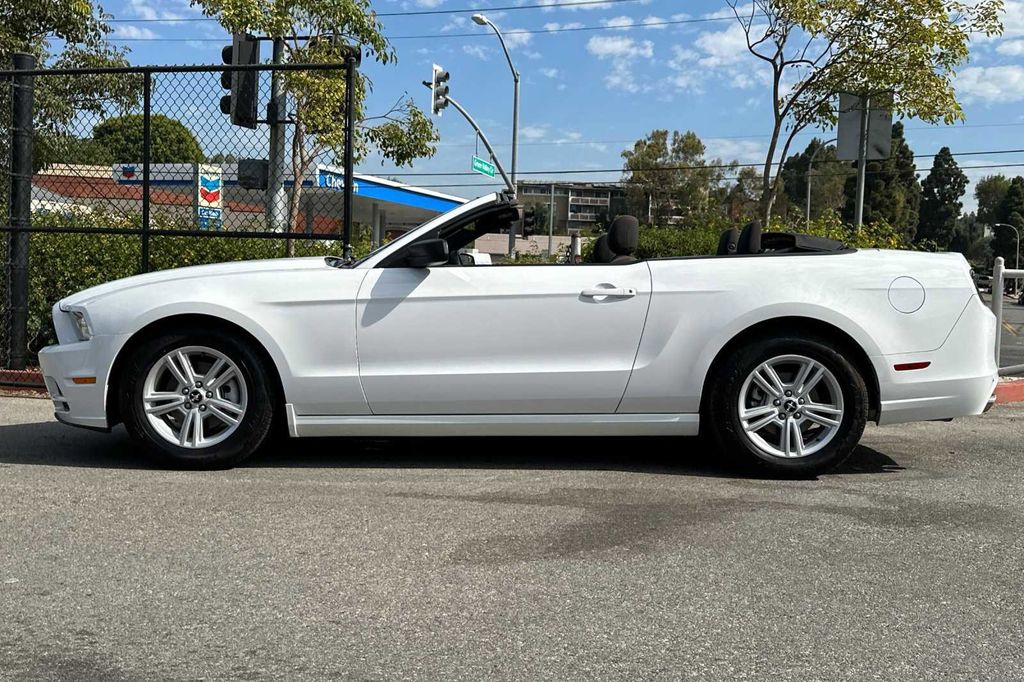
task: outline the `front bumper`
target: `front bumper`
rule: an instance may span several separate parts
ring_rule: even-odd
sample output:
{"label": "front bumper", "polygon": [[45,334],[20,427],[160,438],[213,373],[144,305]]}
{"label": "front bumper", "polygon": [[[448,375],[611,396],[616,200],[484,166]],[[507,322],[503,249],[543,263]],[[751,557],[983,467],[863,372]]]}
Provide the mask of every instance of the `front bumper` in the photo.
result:
{"label": "front bumper", "polygon": [[[117,337],[98,336],[88,341],[48,346],[39,352],[40,366],[47,389],[53,402],[55,417],[63,423],[99,430],[110,430],[106,408],[109,372],[112,365],[116,348],[120,346]],[[94,383],[75,383],[76,378],[80,380],[87,377],[95,378]]]}
{"label": "front bumper", "polygon": [[[872,359],[878,376],[881,401],[878,423],[882,425],[916,421],[941,420],[982,414],[991,408],[999,378],[994,353],[996,326],[994,315],[978,300],[972,300],[964,310],[960,318],[941,347],[932,352],[877,356]],[[895,371],[896,364],[924,361],[931,363],[924,370]]]}

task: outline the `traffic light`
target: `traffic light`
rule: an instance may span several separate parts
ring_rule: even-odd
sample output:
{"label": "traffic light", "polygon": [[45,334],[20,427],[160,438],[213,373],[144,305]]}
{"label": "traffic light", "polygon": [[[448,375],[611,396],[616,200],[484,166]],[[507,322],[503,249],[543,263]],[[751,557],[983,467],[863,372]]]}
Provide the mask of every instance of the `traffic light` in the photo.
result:
{"label": "traffic light", "polygon": [[432,113],[438,116],[442,116],[442,110],[449,106],[448,97],[449,89],[448,82],[451,75],[440,66],[435,64],[433,67],[433,71],[431,87],[432,91]]}
{"label": "traffic light", "polygon": [[537,217],[535,208],[530,207],[523,210],[522,225],[523,225],[522,236],[527,237],[531,236],[536,232]]}
{"label": "traffic light", "polygon": [[[231,93],[223,96],[220,101],[220,108],[223,113],[229,116],[233,125],[255,129],[257,123],[258,71],[225,70],[221,74],[221,86]],[[225,64],[234,66],[243,65],[254,65],[259,63],[259,41],[252,35],[245,33],[234,33],[232,45],[224,47],[222,51],[222,59]]]}

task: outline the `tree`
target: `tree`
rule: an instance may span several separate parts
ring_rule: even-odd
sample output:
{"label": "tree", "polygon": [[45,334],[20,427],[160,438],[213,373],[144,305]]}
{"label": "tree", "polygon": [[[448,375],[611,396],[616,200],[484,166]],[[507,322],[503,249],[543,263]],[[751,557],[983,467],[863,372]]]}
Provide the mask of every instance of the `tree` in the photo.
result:
{"label": "tree", "polygon": [[720,160],[705,161],[705,147],[698,136],[689,130],[685,133],[673,132],[670,139],[668,130],[655,130],[643,139],[637,141],[632,148],[622,152],[627,199],[631,210],[642,216],[649,216],[652,222],[659,223],[675,216],[705,208],[710,203],[710,195],[720,184],[723,176]]}
{"label": "tree", "polygon": [[[107,22],[110,17],[89,0],[77,0],[70,2],[6,3],[0,27],[0,62],[8,69],[14,52],[26,52],[35,56],[38,64],[56,68],[127,66],[127,49],[113,47],[106,38],[112,30]],[[72,129],[81,112],[102,117],[114,111],[124,111],[137,103],[141,95],[142,80],[137,74],[106,74],[38,77],[35,82],[34,123],[34,164],[38,168],[54,161],[66,160],[71,147],[79,144]],[[60,48],[55,52],[52,41]]]}
{"label": "tree", "polygon": [[[285,38],[285,63],[327,63],[344,61],[335,38],[361,46],[367,56],[384,65],[397,61],[395,51],[383,32],[383,25],[371,9],[369,0],[192,0],[192,4],[199,5],[206,16],[214,17],[230,32],[243,32]],[[303,178],[324,153],[342,154],[344,139],[345,80],[343,72],[327,71],[282,71],[282,80],[290,104],[285,116],[291,120],[291,170],[295,178]],[[372,86],[365,74],[360,72],[354,95],[358,125],[354,135],[358,159],[364,158],[372,148],[399,166],[410,165],[416,158],[433,156],[438,135],[429,118],[404,94],[387,112],[371,116],[365,114],[364,101]],[[289,223],[293,230],[299,226],[302,183],[296,181],[291,189]]]}
{"label": "tree", "polygon": [[[199,163],[205,161],[205,156],[193,133],[182,122],[160,114],[152,114],[151,119],[151,136],[150,155],[152,163]],[[93,132],[93,139],[108,151],[114,163],[125,162],[141,162],[143,150],[143,117],[140,113],[106,119],[96,125]]]}
{"label": "tree", "polygon": [[873,96],[888,93],[896,115],[949,123],[964,119],[952,84],[955,69],[968,58],[970,38],[976,34],[992,35],[1001,33],[1002,0],[876,0],[869,3],[852,0],[757,0],[741,5],[739,0],[727,0],[745,36],[748,51],[768,66],[772,93],[772,130],[762,172],[763,213],[769,218],[782,183],[781,164],[787,157],[794,137],[808,127],[829,127],[837,121],[837,96],[841,91]]}
{"label": "tree", "polygon": [[979,221],[976,213],[970,213],[963,216],[958,220],[954,235],[949,246],[949,250],[963,254],[976,270],[991,270],[991,255],[990,240],[985,238],[985,225]]}
{"label": "tree", "polygon": [[806,199],[808,170],[811,158],[815,158],[811,184],[811,218],[818,217],[828,210],[840,210],[845,200],[843,189],[846,178],[851,174],[847,164],[836,161],[836,148],[832,145],[824,146],[823,141],[814,137],[803,152],[789,157],[784,163],[782,172],[784,193],[793,205],[800,207],[800,214],[806,213]]}
{"label": "tree", "polygon": [[759,196],[760,175],[756,169],[745,165],[739,172],[736,178],[736,182],[730,189],[725,199],[725,212],[731,220],[737,221],[751,218],[757,215]]}
{"label": "tree", "polygon": [[[1018,176],[1012,179],[1006,194],[1000,205],[997,222],[1013,225],[1024,237],[1024,177]],[[992,238],[991,245],[994,256],[1002,256],[1006,261],[1008,267],[1016,265],[1017,243],[1017,238],[1013,230],[1003,227],[996,227],[993,222]]]}
{"label": "tree", "polygon": [[1001,220],[1001,206],[1010,187],[1010,180],[1002,175],[994,175],[985,177],[978,181],[975,186],[974,194],[978,204],[977,217],[980,223],[991,225]]}
{"label": "tree", "polygon": [[948,147],[942,147],[934,159],[932,169],[922,183],[919,223],[916,236],[916,240],[929,239],[943,249],[948,248],[954,236],[962,207],[961,198],[965,193],[968,179],[956,162]]}
{"label": "tree", "polygon": [[[889,158],[875,161],[868,161],[866,170],[863,219],[866,224],[882,219],[898,230],[909,239],[913,238],[918,224],[921,188],[917,178],[914,156],[903,135],[903,124],[899,121],[893,125],[892,138],[892,152]],[[843,188],[846,200],[843,212],[843,219],[851,223],[855,217],[856,195],[856,176],[849,176]]]}

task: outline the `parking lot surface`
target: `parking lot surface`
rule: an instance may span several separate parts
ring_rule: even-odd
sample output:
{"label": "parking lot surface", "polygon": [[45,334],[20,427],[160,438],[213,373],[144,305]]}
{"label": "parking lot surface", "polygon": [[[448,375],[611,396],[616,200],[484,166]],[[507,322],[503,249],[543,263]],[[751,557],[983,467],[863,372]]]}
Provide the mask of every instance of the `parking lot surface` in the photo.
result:
{"label": "parking lot surface", "polygon": [[681,679],[1021,679],[1024,668],[1024,407],[1000,406],[981,419],[869,429],[855,457],[837,473],[806,481],[749,480],[720,467],[698,440],[497,440],[293,441],[279,444],[244,468],[214,472],[173,472],[148,467],[120,429],[107,436],[54,424],[46,400],[0,399],[0,678],[19,679]]}

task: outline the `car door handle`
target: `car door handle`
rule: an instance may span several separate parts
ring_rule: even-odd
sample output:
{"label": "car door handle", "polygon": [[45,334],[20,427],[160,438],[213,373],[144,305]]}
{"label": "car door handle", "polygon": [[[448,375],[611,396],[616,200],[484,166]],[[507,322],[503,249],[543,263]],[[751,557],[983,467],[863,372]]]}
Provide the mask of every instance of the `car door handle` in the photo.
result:
{"label": "car door handle", "polygon": [[637,296],[637,291],[633,288],[589,288],[583,290],[580,295],[587,298],[599,298],[606,297],[627,298]]}

